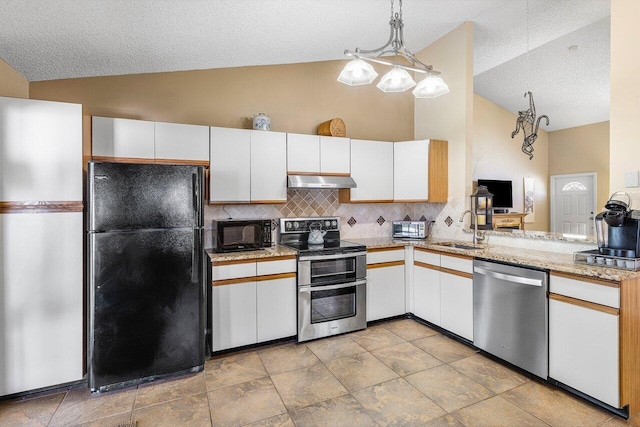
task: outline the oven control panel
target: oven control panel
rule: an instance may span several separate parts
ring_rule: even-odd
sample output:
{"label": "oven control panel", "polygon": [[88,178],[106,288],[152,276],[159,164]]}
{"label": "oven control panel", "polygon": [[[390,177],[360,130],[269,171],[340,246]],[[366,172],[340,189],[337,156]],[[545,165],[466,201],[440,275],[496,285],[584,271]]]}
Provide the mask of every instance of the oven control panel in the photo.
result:
{"label": "oven control panel", "polygon": [[340,231],[340,217],[319,217],[315,218],[280,218],[280,233],[298,233],[309,232],[312,226],[316,229],[320,224],[320,229],[326,231]]}

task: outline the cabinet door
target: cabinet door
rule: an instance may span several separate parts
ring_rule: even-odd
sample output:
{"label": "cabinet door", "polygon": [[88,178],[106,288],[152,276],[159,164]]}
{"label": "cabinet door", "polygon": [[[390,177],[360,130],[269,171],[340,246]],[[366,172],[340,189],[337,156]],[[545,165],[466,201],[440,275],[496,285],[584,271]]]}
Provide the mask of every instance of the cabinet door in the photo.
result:
{"label": "cabinet door", "polygon": [[320,171],[324,174],[350,174],[350,139],[348,138],[324,136],[320,136]]}
{"label": "cabinet door", "polygon": [[250,202],[251,180],[251,131],[247,130],[226,128],[210,127],[210,203]]}
{"label": "cabinet door", "polygon": [[257,343],[256,318],[256,281],[248,282],[217,286],[213,286],[212,293],[212,306],[210,315],[212,316],[212,351],[217,351]]}
{"label": "cabinet door", "polygon": [[0,341],[0,395],[12,394],[83,379],[83,213],[73,213],[19,214],[0,214],[0,296]]}
{"label": "cabinet door", "polygon": [[428,160],[429,152],[429,140],[419,140],[415,141],[398,142],[394,143],[394,199],[397,201],[427,201],[428,197],[428,180],[429,164]]}
{"label": "cabinet door", "polygon": [[316,135],[287,134],[287,169],[290,174],[301,173],[309,173],[320,174],[320,137]]}
{"label": "cabinet door", "polygon": [[549,376],[586,394],[617,408],[620,407],[619,394],[619,316],[601,311],[556,300],[549,299]]}
{"label": "cabinet door", "polygon": [[277,132],[251,131],[251,202],[264,203],[271,203],[286,202],[287,198],[287,175],[286,152],[286,134]]}
{"label": "cabinet door", "polygon": [[296,335],[297,329],[296,309],[297,305],[296,282],[296,277],[259,281],[257,284],[257,338],[258,342],[262,342]]}
{"label": "cabinet door", "polygon": [[371,321],[405,314],[405,294],[404,271],[404,264],[395,266],[375,268],[367,268],[367,321]]}
{"label": "cabinet door", "polygon": [[472,279],[467,277],[441,272],[440,277],[441,309],[441,326],[446,329],[473,342],[473,286]]}
{"label": "cabinet door", "polygon": [[357,140],[351,139],[351,175],[357,184],[356,188],[351,189],[351,201],[361,202],[372,201],[384,201],[389,202],[393,201],[393,143],[379,141]]}
{"label": "cabinet door", "polygon": [[433,269],[414,265],[413,302],[414,309],[413,313],[417,316],[427,321],[439,326],[441,323],[441,310],[440,271]]}
{"label": "cabinet door", "polygon": [[209,127],[203,126],[171,123],[155,122],[155,159],[178,160],[204,162],[209,162]]}
{"label": "cabinet door", "polygon": [[141,159],[149,159],[153,160],[155,156],[155,151],[154,122],[128,119],[98,117],[94,116],[92,119],[92,155],[95,157],[107,157]]}
{"label": "cabinet door", "polygon": [[0,201],[77,201],[83,199],[82,184],[82,105],[76,104],[0,97]]}

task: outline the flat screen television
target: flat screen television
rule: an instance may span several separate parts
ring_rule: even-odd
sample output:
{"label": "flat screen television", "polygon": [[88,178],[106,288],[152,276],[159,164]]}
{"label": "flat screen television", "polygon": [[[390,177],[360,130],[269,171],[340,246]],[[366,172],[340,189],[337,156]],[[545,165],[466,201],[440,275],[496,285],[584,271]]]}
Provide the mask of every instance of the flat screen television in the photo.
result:
{"label": "flat screen television", "polygon": [[486,186],[489,192],[493,194],[493,208],[513,208],[512,185],[512,181],[504,180],[496,180],[478,179],[478,185]]}

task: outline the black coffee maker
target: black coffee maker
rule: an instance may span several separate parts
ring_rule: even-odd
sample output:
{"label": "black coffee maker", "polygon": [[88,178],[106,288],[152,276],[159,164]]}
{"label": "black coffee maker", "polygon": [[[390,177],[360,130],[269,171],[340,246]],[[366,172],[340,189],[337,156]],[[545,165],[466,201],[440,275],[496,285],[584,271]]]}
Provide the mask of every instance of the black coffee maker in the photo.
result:
{"label": "black coffee maker", "polygon": [[[598,248],[599,254],[618,257],[635,258],[640,257],[640,211],[636,210],[630,210],[630,198],[628,194],[624,192],[617,192],[612,194],[609,200],[605,205],[606,211],[600,213],[596,216],[595,220]],[[626,202],[619,199],[626,198]]]}

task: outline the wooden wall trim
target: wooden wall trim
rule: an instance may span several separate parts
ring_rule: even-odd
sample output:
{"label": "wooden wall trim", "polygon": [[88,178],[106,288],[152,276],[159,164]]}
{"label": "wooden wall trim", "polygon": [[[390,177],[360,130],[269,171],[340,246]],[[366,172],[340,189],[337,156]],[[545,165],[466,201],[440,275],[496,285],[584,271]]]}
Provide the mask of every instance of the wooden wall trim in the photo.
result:
{"label": "wooden wall trim", "polygon": [[448,252],[440,252],[441,255],[449,256],[451,257],[469,260],[473,260],[474,258],[474,256],[467,255],[463,254],[452,253]]}
{"label": "wooden wall trim", "polygon": [[222,286],[235,284],[252,282],[256,281],[256,276],[249,276],[251,277],[247,277],[228,279],[222,280],[212,281],[212,286]]}
{"label": "wooden wall trim", "polygon": [[549,275],[560,277],[586,282],[609,287],[620,288],[620,282],[594,278],[589,277],[576,274],[562,272],[556,271],[551,271]]}
{"label": "wooden wall trim", "polygon": [[425,203],[429,202],[429,199],[394,199],[394,203]]}
{"label": "wooden wall trim", "polygon": [[367,269],[373,269],[389,267],[404,265],[405,264],[404,260],[400,260],[402,261],[395,261],[378,263],[370,264],[367,265]]}
{"label": "wooden wall trim", "polygon": [[287,200],[252,200],[248,203],[253,204],[283,204],[287,203]]}
{"label": "wooden wall trim", "polygon": [[441,271],[441,267],[426,263],[418,261],[414,261],[414,266],[416,266],[433,270],[437,271]]}
{"label": "wooden wall trim", "polygon": [[434,249],[427,248],[416,246],[414,246],[414,250],[431,253],[436,254],[441,254],[443,253],[439,251]]}
{"label": "wooden wall trim", "polygon": [[226,205],[230,204],[241,205],[247,205],[253,203],[249,201],[211,201],[211,200],[207,203],[210,205]]}
{"label": "wooden wall trim", "polygon": [[60,213],[83,212],[84,208],[84,205],[82,201],[20,201],[10,202],[0,202],[0,214],[13,213]]}
{"label": "wooden wall trim", "polygon": [[105,162],[129,163],[138,163],[151,164],[155,163],[155,159],[143,158],[133,158],[123,157],[101,156],[92,156],[92,160],[96,161]]}
{"label": "wooden wall trim", "polygon": [[171,159],[160,159],[156,158],[155,161],[156,164],[160,164],[183,165],[198,166],[209,167],[211,162],[203,160],[193,160]]}
{"label": "wooden wall trim", "polygon": [[549,299],[551,299],[570,304],[594,310],[618,316],[620,312],[618,309],[611,307],[582,300],[558,294],[553,293],[549,293]]}
{"label": "wooden wall trim", "polygon": [[429,145],[429,160],[428,158],[429,168],[428,196],[429,202],[437,202],[446,203],[448,200],[448,142],[443,140],[435,140],[431,139]]}
{"label": "wooden wall trim", "polygon": [[632,416],[640,411],[640,278],[634,278],[622,281],[621,285],[620,328],[620,343],[621,347],[620,356],[620,375],[621,387],[620,402],[621,406],[629,404],[629,415]]}
{"label": "wooden wall trim", "polygon": [[256,275],[255,280],[258,282],[281,279],[290,278],[296,278],[297,274],[294,272],[291,272],[287,273],[283,273],[267,275],[257,276]]}
{"label": "wooden wall trim", "polygon": [[441,272],[450,274],[455,275],[461,277],[472,279],[473,275],[472,274],[456,270],[449,269],[447,268],[441,267],[439,268]]}

